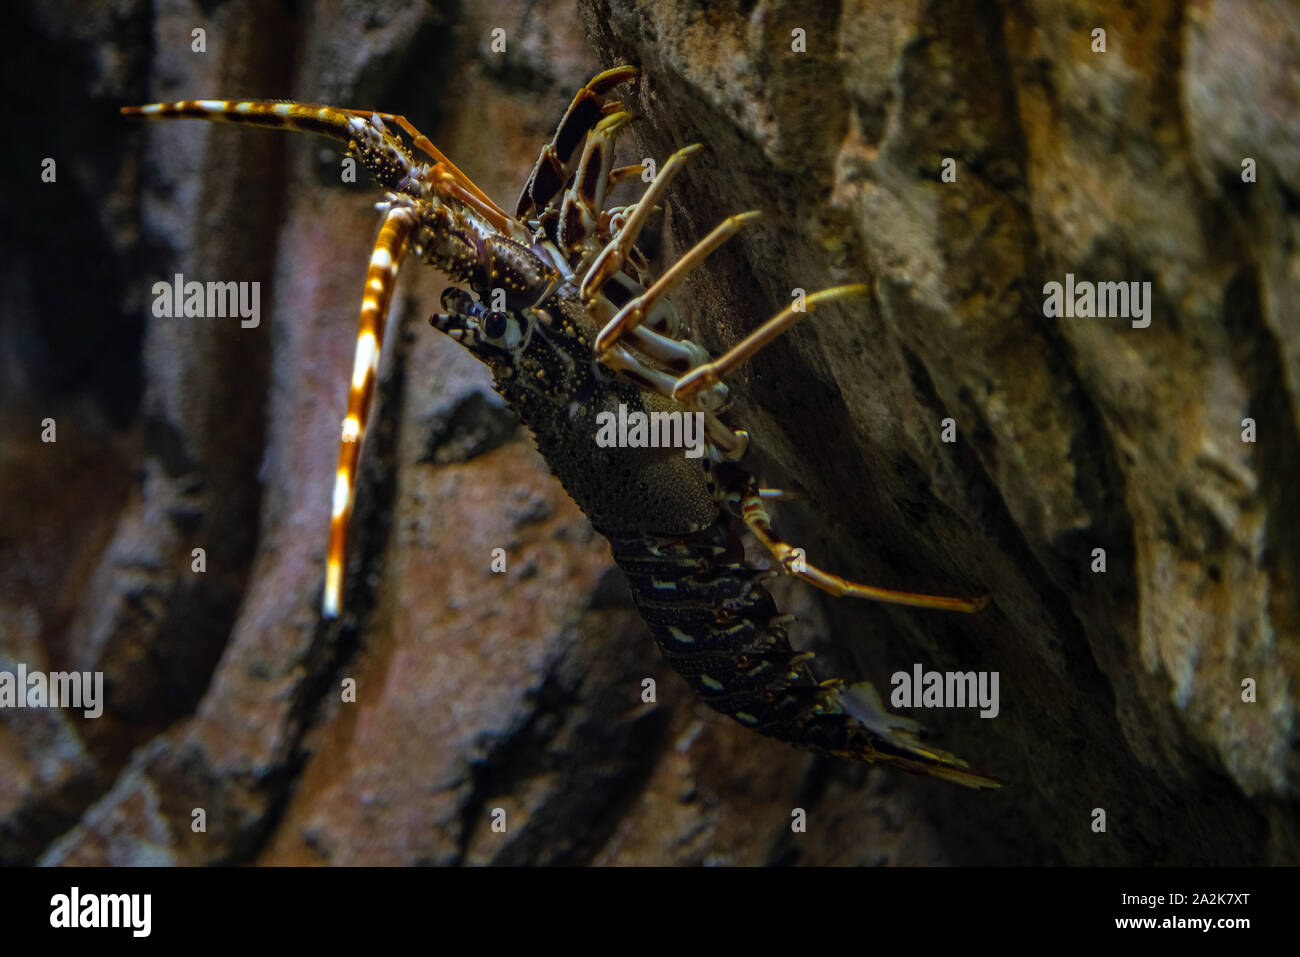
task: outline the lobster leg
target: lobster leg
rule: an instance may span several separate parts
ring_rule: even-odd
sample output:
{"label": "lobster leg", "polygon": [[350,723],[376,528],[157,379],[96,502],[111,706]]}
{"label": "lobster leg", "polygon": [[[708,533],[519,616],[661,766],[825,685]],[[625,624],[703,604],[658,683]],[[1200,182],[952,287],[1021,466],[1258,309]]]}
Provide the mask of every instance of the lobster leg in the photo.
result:
{"label": "lobster leg", "polygon": [[[624,342],[613,343],[599,360],[609,368],[618,370],[643,387],[672,399],[677,380],[675,376],[648,362],[647,358],[672,368],[677,367],[688,369],[707,361],[707,351],[689,340],[678,340],[641,325],[627,333]],[[683,404],[691,411],[701,412],[708,440],[729,460],[740,459],[747,447],[749,433],[724,425],[716,414],[728,397],[726,386],[720,383],[707,392],[705,398],[694,397]],[[589,304],[594,318],[613,319],[613,307],[608,304],[603,295],[599,295]],[[633,353],[629,346],[635,347],[641,355]],[[610,285],[621,282],[618,276]],[[676,315],[674,311],[669,318],[675,321]]]}
{"label": "lobster leg", "polygon": [[611,179],[614,137],[632,118],[630,113],[620,111],[602,119],[587,138],[572,186],[565,192],[561,206],[557,234],[558,245],[569,258],[581,250],[587,238],[596,232],[605,196]]}
{"label": "lobster leg", "polygon": [[607,192],[624,182],[629,181],[638,177],[642,174],[644,167],[640,164],[630,164],[613,169],[610,173],[607,188]]}
{"label": "lobster leg", "polygon": [[619,66],[600,73],[579,90],[557,127],[555,134],[542,150],[519,197],[516,209],[516,219],[525,220],[531,212],[543,213],[563,188],[570,173],[569,161],[578,144],[604,114],[603,96],[615,87],[638,76],[640,71],[634,66]]}
{"label": "lobster leg", "polygon": [[750,211],[728,217],[668,269],[646,292],[624,305],[599,333],[595,343],[598,358],[602,359],[612,346],[643,322],[659,302],[663,301],[677,287],[687,274],[700,265],[709,254],[746,225],[761,217],[761,211]]}
{"label": "lobster leg", "polygon": [[417,221],[414,211],[405,205],[393,205],[387,212],[370,259],[360,314],[360,324],[346,415],[343,423],[334,491],[322,611],[324,618],[334,618],[340,614],[348,525],[352,510],[361,446],[376,385],[379,358],[383,342],[386,319],[399,266]]}
{"label": "lobster leg", "polygon": [[[777,537],[771,526],[771,521],[762,500],[764,496],[752,478],[733,467],[732,471],[739,477],[742,473],[744,485],[727,489],[739,498],[742,518],[746,526],[787,572],[837,597],[844,596],[863,598],[889,603],[970,613],[981,609],[987,604],[987,595],[972,599],[913,593],[884,589],[853,582],[808,564],[800,551]],[[719,481],[725,481],[726,470],[718,469]]]}
{"label": "lobster leg", "polygon": [[690,156],[702,148],[700,144],[692,144],[677,151],[669,157],[614,237],[596,258],[582,280],[580,294],[584,302],[590,305],[608,280],[621,271],[640,232],[659,198]]}
{"label": "lobster leg", "polygon": [[[703,350],[658,334],[634,321],[639,298],[643,317],[645,300],[667,294],[658,288],[667,281],[669,289],[706,256],[756,214],[744,212],[724,221],[674,265],[652,288],[624,305],[623,310],[607,321],[597,339],[597,355],[610,368],[619,369],[642,384],[676,400],[691,410],[703,412],[709,440],[719,449],[725,459],[733,461],[742,457],[748,445],[748,434],[743,430],[727,428],[714,414],[726,401],[727,392],[721,376],[737,368],[805,315],[807,310],[829,301],[865,293],[870,287],[859,284],[824,289],[805,298],[803,311],[792,305],[774,316],[716,361],[699,361]],[[628,349],[620,339],[652,359],[670,364],[690,360],[690,371],[669,386],[665,384],[666,373],[653,368]],[[599,315],[600,298],[594,298],[588,303],[594,315]],[[583,282],[584,290],[601,263],[599,259]],[[620,316],[628,319],[620,330]],[[602,337],[607,341],[603,350],[599,347]],[[669,171],[667,163],[659,176]],[[612,242],[605,252],[615,247]]]}
{"label": "lobster leg", "polygon": [[[721,377],[734,370],[801,319],[809,310],[829,301],[866,293],[869,287],[860,283],[822,290],[806,297],[800,310],[793,304],[775,315],[716,361],[690,361],[691,369],[667,390],[662,386],[662,373],[647,368],[647,364],[623,346],[623,340],[651,359],[672,364],[699,357],[683,344],[642,327],[640,323],[655,324],[654,307],[704,258],[738,230],[760,214],[755,211],[730,216],[668,270],[649,290],[626,303],[604,326],[596,341],[597,356],[609,367],[619,369],[695,411],[704,412],[709,439],[729,461],[742,457],[748,445],[747,432],[726,428],[713,413],[725,403],[726,389]],[[626,239],[629,247],[636,234],[626,225],[593,266],[582,283],[585,300],[588,288],[601,281],[599,272],[612,250]],[[679,151],[665,166],[637,208],[638,213],[657,193],[656,188],[683,151]],[[597,315],[599,299],[593,296],[587,303]],[[612,269],[622,264],[611,257]]]}
{"label": "lobster leg", "polygon": [[702,364],[680,379],[674,389],[673,398],[687,402],[691,397],[720,383],[723,377],[740,366],[760,350],[806,316],[810,310],[826,302],[865,294],[871,288],[864,284],[852,284],[821,290],[806,297],[803,310],[795,303],[787,307],[760,326],[718,359]]}

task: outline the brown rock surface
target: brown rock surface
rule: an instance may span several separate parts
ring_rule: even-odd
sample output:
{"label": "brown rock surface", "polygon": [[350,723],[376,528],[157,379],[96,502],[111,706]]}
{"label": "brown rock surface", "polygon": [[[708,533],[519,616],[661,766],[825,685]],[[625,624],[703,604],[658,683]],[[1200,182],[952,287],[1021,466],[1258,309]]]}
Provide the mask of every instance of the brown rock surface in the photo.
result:
{"label": "brown rock surface", "polygon": [[[20,4],[6,86],[33,108],[23,148],[6,154],[4,281],[13,294],[0,319],[0,667],[102,669],[109,699],[101,720],[68,712],[0,711],[0,861],[64,863],[1247,863],[1300,861],[1294,688],[1300,687],[1300,431],[1300,127],[1295,118],[1300,20],[1279,3],[1151,3],[1121,14],[1095,3],[635,2],[428,4],[115,3]],[[428,269],[409,268],[396,299],[378,420],[368,440],[344,627],[323,626],[317,613],[335,448],[377,193],[341,182],[334,143],[199,123],[124,124],[118,105],[183,97],[278,96],[403,112],[506,206],[575,89],[604,65],[640,64],[622,162],[706,144],[668,191],[662,257],[669,262],[729,213],[758,207],[770,217],[714,254],[674,299],[702,343],[720,352],[804,289],[868,280],[869,299],[821,311],[734,376],[735,420],[753,433],[770,481],[805,488],[809,503],[782,505],[778,524],[816,562],[865,582],[948,593],[990,591],[990,608],[967,618],[779,590],[827,672],[877,683],[913,668],[998,671],[1001,712],[911,711],[947,747],[1007,785],[989,794],[810,757],[715,716],[661,662],[598,538],[491,392],[486,370],[424,323],[445,283]],[[261,324],[153,317],[151,285],[174,276],[262,283]],[[1151,323],[1044,316],[1043,285],[1066,277],[1152,283]],[[38,183],[45,156],[58,160],[57,183]],[[58,442],[39,441],[44,417],[58,421]],[[807,810],[808,831],[791,834],[792,809]]]}

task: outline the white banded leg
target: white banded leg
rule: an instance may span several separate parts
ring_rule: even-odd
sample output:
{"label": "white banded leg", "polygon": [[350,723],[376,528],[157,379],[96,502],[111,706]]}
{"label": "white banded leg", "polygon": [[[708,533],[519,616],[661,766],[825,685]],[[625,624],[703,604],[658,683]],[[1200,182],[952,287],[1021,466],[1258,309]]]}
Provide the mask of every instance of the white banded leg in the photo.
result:
{"label": "white banded leg", "polygon": [[399,266],[417,220],[414,212],[407,206],[393,206],[387,212],[370,259],[360,313],[360,323],[346,415],[343,424],[334,489],[322,613],[325,618],[336,618],[341,610],[348,524],[352,511],[361,446],[375,389],[387,315]]}

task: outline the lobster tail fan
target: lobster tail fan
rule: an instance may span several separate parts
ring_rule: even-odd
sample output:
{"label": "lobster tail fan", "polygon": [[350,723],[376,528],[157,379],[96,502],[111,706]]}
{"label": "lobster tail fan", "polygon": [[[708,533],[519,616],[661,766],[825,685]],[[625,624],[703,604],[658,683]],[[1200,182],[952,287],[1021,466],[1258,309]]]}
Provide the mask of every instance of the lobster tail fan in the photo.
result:
{"label": "lobster tail fan", "polygon": [[872,760],[915,773],[925,774],[976,789],[997,789],[1001,787],[999,782],[969,770],[969,764],[952,754],[924,743],[921,737],[923,730],[919,723],[909,718],[888,713],[879,693],[870,682],[861,682],[842,688],[838,700],[844,713],[857,721],[871,732],[875,751]]}

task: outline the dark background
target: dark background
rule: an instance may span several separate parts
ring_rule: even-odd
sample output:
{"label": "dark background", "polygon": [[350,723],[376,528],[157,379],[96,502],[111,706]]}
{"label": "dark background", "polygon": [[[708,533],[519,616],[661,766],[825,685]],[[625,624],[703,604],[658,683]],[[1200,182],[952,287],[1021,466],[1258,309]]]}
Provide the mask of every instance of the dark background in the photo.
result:
{"label": "dark background", "polygon": [[[3,71],[11,144],[0,156],[4,293],[0,331],[0,667],[103,670],[109,705],[97,722],[58,711],[0,711],[0,861],[63,863],[1295,863],[1298,858],[1296,690],[1300,685],[1297,478],[1300,473],[1300,134],[1295,119],[1300,21],[1291,6],[1247,3],[634,3],[156,3],[15,3]],[[333,468],[378,192],[340,183],[333,142],[187,121],[136,126],[117,116],[119,105],[185,98],[279,97],[404,113],[507,208],[574,91],[602,67],[640,64],[622,163],[705,144],[671,189],[650,247],[667,263],[729,213],[761,207],[770,218],[717,253],[674,297],[697,339],[717,353],[788,302],[791,288],[872,281],[870,300],[821,312],[734,376],[735,422],[751,430],[772,482],[806,489],[808,502],[782,506],[777,524],[818,563],[864,581],[913,590],[993,595],[978,617],[889,608],[780,588],[825,672],[887,688],[894,670],[999,671],[1002,712],[912,711],[946,747],[1006,784],[991,794],[817,758],[755,735],[709,711],[660,661],[597,537],[490,392],[487,371],[424,324],[445,281],[410,265],[399,289],[378,417],[367,444],[344,626],[324,627],[317,616]],[[1041,288],[1069,272],[1094,281],[1152,281],[1156,298],[1150,329],[1111,319],[1044,319]],[[151,285],[179,273],[196,280],[261,282],[262,322],[153,318]],[[508,548],[510,572],[489,574],[492,548]],[[807,833],[789,832],[793,807],[808,811]],[[658,703],[640,702],[644,677],[658,681]],[[939,181],[944,157],[957,159],[957,183]],[[943,418],[956,420],[958,443],[939,441]],[[40,182],[42,158],[57,160],[57,182]],[[790,52],[791,29],[806,30],[807,53]],[[58,442],[40,442],[42,419],[56,419]],[[1258,442],[1241,442],[1243,417],[1257,420]],[[345,678],[357,680],[357,703],[339,702]],[[1257,161],[1257,183],[1240,182],[1245,156]],[[1241,702],[1243,678],[1258,682],[1257,703]],[[1093,28],[1107,30],[1107,53],[1091,51]],[[1090,571],[1095,547],[1107,549],[1107,572]],[[206,30],[207,53],[191,52],[193,28]],[[205,548],[207,572],[191,572],[193,548]]]}

